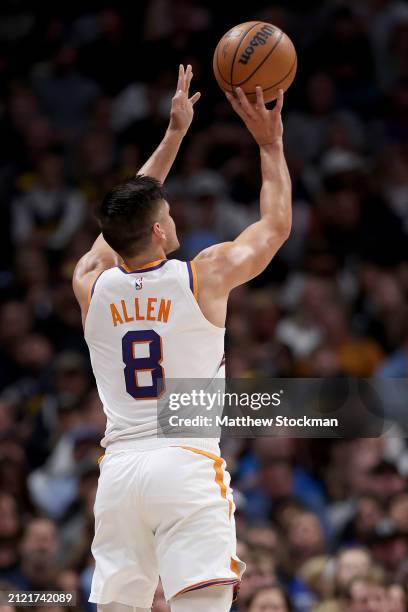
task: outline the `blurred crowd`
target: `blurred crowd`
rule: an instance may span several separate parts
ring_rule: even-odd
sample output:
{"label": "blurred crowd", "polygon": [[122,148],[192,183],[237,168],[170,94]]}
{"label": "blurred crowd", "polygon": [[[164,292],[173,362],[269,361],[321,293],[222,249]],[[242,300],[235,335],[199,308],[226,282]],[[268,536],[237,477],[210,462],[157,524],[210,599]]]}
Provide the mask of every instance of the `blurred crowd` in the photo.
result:
{"label": "blurred crowd", "polygon": [[[3,0],[0,6],[0,334],[0,588],[61,589],[79,593],[73,612],[94,609],[87,601],[93,568],[90,547],[93,530],[93,508],[104,419],[84,344],[80,314],[71,287],[73,267],[99,233],[92,210],[108,188],[137,171],[161,139],[165,130],[179,62],[193,64],[195,89],[202,92],[193,125],[166,186],[182,244],[178,257],[187,259],[213,243],[232,239],[257,216],[260,178],[257,148],[230,108],[212,76],[212,51],[223,32],[237,23],[257,18],[277,24],[293,38],[300,58],[297,78],[286,96],[284,112],[285,146],[293,184],[293,228],[291,237],[262,276],[231,294],[227,339],[227,370],[229,377],[408,377],[408,2],[396,0],[252,2],[250,10],[242,4],[199,0],[155,0],[136,2],[62,1],[43,12],[30,0]],[[289,439],[225,440],[224,453],[235,484],[239,554],[248,566],[235,610],[241,612],[402,612],[408,611],[408,448],[403,437],[336,440]],[[153,612],[168,612],[159,586]]]}

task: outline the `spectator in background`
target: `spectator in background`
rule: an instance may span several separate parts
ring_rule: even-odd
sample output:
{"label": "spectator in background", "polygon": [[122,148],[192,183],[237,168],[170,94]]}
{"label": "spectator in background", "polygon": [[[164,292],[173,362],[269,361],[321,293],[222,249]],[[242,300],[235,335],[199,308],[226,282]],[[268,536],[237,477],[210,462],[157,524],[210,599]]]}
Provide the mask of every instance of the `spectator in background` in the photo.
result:
{"label": "spectator in background", "polygon": [[55,449],[44,466],[31,473],[29,480],[29,484],[31,495],[39,507],[50,516],[60,519],[67,512],[70,505],[77,499],[81,476],[84,465],[93,460],[95,464],[100,454],[100,434],[92,427],[80,424],[80,419],[77,411],[67,410],[75,416],[71,425],[63,432]]}
{"label": "spectator in background", "polygon": [[54,128],[64,141],[72,143],[87,126],[89,110],[99,94],[99,89],[95,82],[80,74],[77,70],[77,50],[64,44],[56,51],[49,64],[36,72],[33,76],[34,89],[37,94],[42,109],[52,122]]}
{"label": "spectator in background", "polygon": [[85,459],[77,468],[78,484],[78,491],[77,495],[60,520],[61,546],[61,559],[65,567],[76,568],[82,568],[88,564],[90,560],[90,549],[93,537],[94,525],[94,518],[93,509],[96,492],[97,482],[99,474],[99,470],[95,462],[89,459]]}
{"label": "spectator in background", "polygon": [[372,86],[374,66],[371,47],[360,20],[351,7],[344,4],[334,8],[331,13],[330,23],[321,38],[317,40],[315,44],[311,46],[308,59],[311,68],[320,64],[334,77],[338,96],[342,102],[350,103],[363,109],[372,104],[375,91]]}
{"label": "spectator in background", "polygon": [[294,600],[295,606],[300,609],[306,609],[312,605],[320,601],[330,600],[334,593],[333,565],[333,561],[328,555],[317,555],[305,562],[301,567],[297,576],[299,587],[303,586],[303,592],[300,588],[301,597],[297,596]]}
{"label": "spectator in background", "polygon": [[291,612],[292,609],[287,596],[281,587],[275,585],[270,586],[265,586],[255,591],[255,592],[249,600],[245,609],[246,612]]}
{"label": "spectator in background", "polygon": [[[346,542],[354,546],[358,542],[366,542],[369,534],[384,515],[383,504],[375,495],[363,494],[356,501],[354,510],[350,521],[345,526],[339,536],[342,542]],[[348,557],[347,552],[353,557],[360,554],[362,549],[356,548],[351,548],[350,550],[346,549],[345,554],[346,558]]]}
{"label": "spectator in background", "polygon": [[373,340],[366,338],[359,338],[353,337],[344,309],[332,304],[325,309],[321,316],[321,328],[328,348],[333,351],[339,373],[352,376],[368,377],[372,375],[381,360],[383,355],[379,346]]}
{"label": "spectator in background", "polygon": [[39,248],[29,247],[20,247],[15,257],[15,268],[16,274],[14,287],[10,290],[19,298],[24,298],[30,305],[36,318],[43,319],[47,317],[52,307],[52,293],[50,289],[50,268],[44,253]]}
{"label": "spectator in background", "polygon": [[240,601],[245,602],[259,589],[271,584],[277,580],[277,576],[275,572],[276,567],[275,566],[274,561],[262,548],[256,547],[250,547],[246,556],[246,572],[247,576],[245,581],[242,582],[240,589]]}
{"label": "spectator in background", "polygon": [[[29,514],[33,511],[33,506],[27,484],[27,472],[25,460],[25,454],[18,441],[17,435],[12,432],[8,432],[3,434],[1,442],[3,447],[2,452],[0,450],[0,490],[4,493],[12,496],[16,505],[21,514],[21,520],[26,519]],[[5,452],[6,446],[4,443],[8,436],[10,438],[8,448],[12,451],[12,443],[16,450],[20,452],[14,456]]]}
{"label": "spectator in background", "polygon": [[33,324],[33,319],[31,310],[26,304],[15,301],[3,302],[0,308],[0,386],[1,390],[8,384],[15,382],[23,373],[21,369],[14,359],[14,354],[22,339],[31,331]]}
{"label": "spectator in background", "polygon": [[358,576],[352,580],[348,588],[348,592],[345,598],[345,604],[350,612],[382,612],[386,611],[388,605],[386,588],[382,578],[374,574],[363,578]]}
{"label": "spectator in background", "polygon": [[406,489],[394,494],[389,501],[389,515],[396,525],[399,530],[404,533],[408,536],[408,492]]}
{"label": "spectator in background", "polygon": [[201,250],[218,242],[230,240],[241,232],[248,223],[248,218],[242,206],[231,201],[226,194],[226,186],[224,182],[215,172],[205,170],[192,176],[187,183],[187,193],[196,204],[193,209],[189,210],[191,230],[186,234],[184,247],[191,257]]}
{"label": "spectator in background", "polygon": [[[283,437],[271,440],[259,438],[255,440],[254,451],[242,460],[242,464],[248,472],[241,486],[248,502],[247,512],[249,517],[259,520],[264,520],[270,517],[274,512],[278,512],[283,503],[299,503],[301,509],[310,508],[318,514],[323,522],[325,521],[325,509],[324,494],[318,483],[299,465],[294,466],[295,447],[292,440]],[[255,477],[252,481],[248,476],[255,471]]]}
{"label": "spectator in background", "polygon": [[401,584],[394,583],[389,585],[387,589],[387,595],[389,606],[389,612],[405,612],[408,608],[408,599],[406,587]]}
{"label": "spectator in background", "polygon": [[[335,90],[335,82],[328,72],[315,72],[310,76],[306,85],[306,98],[303,102],[301,109],[289,113],[285,125],[285,144],[288,148],[290,156],[301,157],[304,162],[312,162],[317,160],[329,145],[329,135],[333,125],[341,123],[346,133],[349,146],[352,150],[360,150],[364,144],[364,128],[356,115],[337,106]],[[298,146],[299,138],[304,145],[300,151]]]}
{"label": "spectator in background", "polygon": [[368,550],[356,547],[355,548],[345,549],[339,552],[336,559],[335,582],[335,589],[337,594],[341,596],[347,590],[348,586],[353,579],[357,577],[364,578],[368,576],[372,569],[372,561],[371,556]]}
{"label": "spectator in background", "polygon": [[15,200],[13,204],[13,234],[16,244],[31,242],[41,247],[60,251],[66,245],[80,225],[83,218],[85,203],[79,192],[69,187],[65,181],[63,161],[62,157],[55,153],[50,152],[43,155],[38,164],[36,181],[32,188],[25,194]]}
{"label": "spectator in background", "polygon": [[390,579],[397,574],[408,557],[408,539],[405,533],[401,532],[396,524],[390,519],[386,518],[379,522],[375,527],[368,540],[368,546],[375,562],[379,564],[383,569],[387,578]]}
{"label": "spectator in background", "polygon": [[22,526],[20,513],[15,498],[7,493],[0,493],[0,576],[2,580],[7,580],[16,568],[18,560],[18,543],[21,536]]}
{"label": "spectator in background", "polygon": [[301,511],[295,514],[289,522],[287,534],[288,541],[289,561],[289,568],[292,574],[303,565],[308,560],[316,556],[324,553],[326,545],[323,532],[318,517],[312,512]]}
{"label": "spectator in background", "polygon": [[[83,74],[97,83],[103,93],[113,96],[120,92],[133,75],[133,71],[129,65],[129,59],[134,53],[137,45],[131,41],[134,34],[125,31],[129,27],[121,13],[113,8],[102,8],[96,15],[95,23],[96,37],[82,46],[79,58],[79,65]],[[107,69],[108,65],[112,69]]]}
{"label": "spectator in background", "polygon": [[54,522],[47,518],[37,518],[32,520],[26,525],[20,547],[20,563],[13,575],[7,578],[17,589],[28,590],[55,590],[57,578],[60,570],[57,563],[58,549],[59,544],[57,528]]}

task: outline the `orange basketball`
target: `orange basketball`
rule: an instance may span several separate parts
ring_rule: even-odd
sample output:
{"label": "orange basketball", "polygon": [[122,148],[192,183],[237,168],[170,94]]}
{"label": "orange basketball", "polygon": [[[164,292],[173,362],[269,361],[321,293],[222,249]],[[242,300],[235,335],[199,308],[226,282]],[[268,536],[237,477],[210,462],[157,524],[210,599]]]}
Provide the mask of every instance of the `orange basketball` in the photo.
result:
{"label": "orange basketball", "polygon": [[271,24],[258,21],[251,21],[236,26],[228,31],[220,40],[215,50],[213,58],[213,67],[216,79],[220,87],[226,91],[233,92],[236,87],[241,87],[251,101],[256,100],[255,87],[260,85],[263,89],[265,102],[277,98],[279,88],[285,90],[290,86],[294,79],[297,67],[297,57],[295,48],[291,40],[282,30]]}

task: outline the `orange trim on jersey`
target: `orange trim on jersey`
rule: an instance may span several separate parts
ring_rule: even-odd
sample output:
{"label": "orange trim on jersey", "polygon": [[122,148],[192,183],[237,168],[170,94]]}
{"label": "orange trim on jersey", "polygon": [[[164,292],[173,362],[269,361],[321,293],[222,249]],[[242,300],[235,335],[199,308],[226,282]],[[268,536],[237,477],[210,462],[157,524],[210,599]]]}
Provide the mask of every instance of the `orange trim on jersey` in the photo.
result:
{"label": "orange trim on jersey", "polygon": [[199,296],[198,289],[198,278],[197,273],[196,264],[194,260],[190,260],[192,261],[190,263],[191,267],[193,282],[193,294],[197,302],[198,302],[198,294]]}
{"label": "orange trim on jersey", "polygon": [[190,591],[196,590],[207,587],[215,585],[229,585],[229,584],[233,585],[240,581],[236,578],[226,578],[224,579],[211,579],[197,583],[196,583],[181,590],[172,597],[176,597]]}
{"label": "orange trim on jersey", "polygon": [[[196,447],[182,446],[181,448],[200,454],[209,458],[214,461],[214,468],[216,476],[215,480],[219,487],[220,487],[221,495],[224,499],[227,499],[227,488],[224,482],[224,475],[222,463],[224,462],[223,458],[210,452],[195,448]],[[233,503],[230,498],[228,501],[228,514],[230,520],[233,513]]]}
{"label": "orange trim on jersey", "polygon": [[214,462],[215,477],[215,481],[220,488],[221,496],[226,500],[227,492],[227,488],[224,482],[224,476],[223,465],[224,459],[221,457],[212,453],[184,445],[180,447],[193,452],[205,456],[213,460]]}
{"label": "orange trim on jersey", "polygon": [[142,270],[146,268],[155,266],[159,264],[163,261],[164,261],[163,259],[159,259],[152,262],[150,262],[144,265],[139,268],[138,269],[138,270]]}
{"label": "orange trim on jersey", "polygon": [[99,458],[98,456],[97,463],[99,466],[105,457],[105,454],[101,455]]}
{"label": "orange trim on jersey", "polygon": [[235,559],[231,558],[231,562],[230,567],[232,572],[236,574],[239,579],[241,579],[241,576],[238,569],[238,563]]}
{"label": "orange trim on jersey", "polygon": [[[159,259],[152,262],[150,262],[144,265],[137,268],[137,271],[146,269],[147,268],[155,266],[159,264],[163,261],[165,261],[163,259]],[[133,272],[126,264],[123,260],[122,266],[126,271],[130,273]]]}
{"label": "orange trim on jersey", "polygon": [[[236,578],[231,578],[209,579],[189,586],[179,591],[174,597],[176,597],[187,592],[217,585],[234,585],[234,594],[233,601],[236,600],[241,580],[241,576],[238,569],[238,562],[231,557],[230,566],[231,571],[236,575]],[[219,485],[222,497],[226,499],[227,488],[223,480],[223,470],[222,463],[224,462],[223,458],[210,452],[188,446],[182,445],[180,448],[202,455],[214,461],[214,468],[216,476],[214,481]],[[229,519],[231,516],[233,508],[233,504],[231,500],[228,500]]]}

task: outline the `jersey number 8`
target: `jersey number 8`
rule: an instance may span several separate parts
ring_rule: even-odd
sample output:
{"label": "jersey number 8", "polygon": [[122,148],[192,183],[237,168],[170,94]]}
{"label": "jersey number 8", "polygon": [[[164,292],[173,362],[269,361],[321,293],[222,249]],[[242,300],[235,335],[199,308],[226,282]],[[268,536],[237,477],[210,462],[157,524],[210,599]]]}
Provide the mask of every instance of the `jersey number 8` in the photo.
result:
{"label": "jersey number 8", "polygon": [[[122,339],[122,347],[123,361],[125,365],[124,372],[126,389],[127,393],[137,400],[158,399],[163,393],[165,388],[164,383],[165,377],[163,368],[161,367],[162,357],[162,339],[154,330],[140,330],[138,331],[130,331],[125,334]],[[152,385],[140,385],[138,379],[138,375],[142,372],[150,372],[152,381]],[[137,346],[142,344],[147,344],[149,351],[149,357],[136,357]]]}

